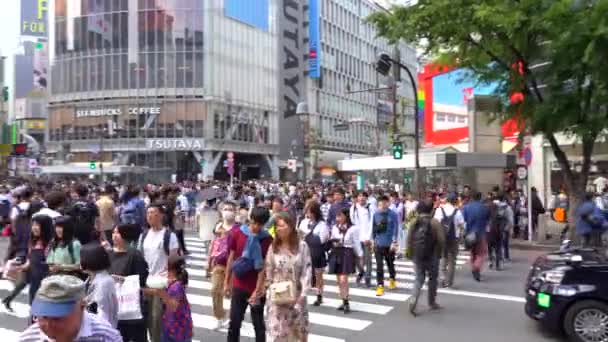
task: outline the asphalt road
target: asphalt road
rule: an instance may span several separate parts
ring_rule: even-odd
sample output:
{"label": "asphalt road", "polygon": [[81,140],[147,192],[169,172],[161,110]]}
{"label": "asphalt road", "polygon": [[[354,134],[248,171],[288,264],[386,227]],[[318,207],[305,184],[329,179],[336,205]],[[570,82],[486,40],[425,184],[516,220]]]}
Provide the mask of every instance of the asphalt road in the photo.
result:
{"label": "asphalt road", "polygon": [[[340,303],[336,289],[326,290],[326,303],[320,307],[309,307],[311,320],[311,336],[308,341],[334,342],[405,341],[439,341],[462,342],[480,341],[497,342],[503,341],[550,342],[564,341],[561,337],[548,333],[524,314],[523,304],[524,292],[523,285],[531,263],[542,252],[528,251],[513,251],[513,261],[502,271],[485,270],[482,274],[482,282],[478,283],[473,280],[464,256],[460,260],[461,266],[457,273],[455,289],[439,293],[438,301],[444,308],[438,312],[428,312],[426,305],[426,291],[422,295],[419,307],[419,316],[414,318],[409,314],[406,301],[413,281],[411,264],[404,260],[400,260],[397,267],[398,289],[387,293],[383,298],[375,297],[373,289],[352,289],[351,294],[352,314],[346,316],[334,308]],[[190,259],[189,266],[192,282],[188,292],[195,320],[195,341],[226,341],[226,330],[216,331],[210,304],[208,280],[203,276],[201,265],[205,264],[201,243],[193,236],[186,240],[194,252]],[[14,306],[16,313],[9,314],[0,307],[0,335],[11,341],[15,340],[17,334],[25,328],[29,314],[25,292],[18,297]],[[247,323],[241,331],[243,341],[253,341],[253,331]],[[13,285],[5,281],[0,281],[0,297],[6,296]],[[0,239],[0,255],[4,255],[6,241]],[[330,288],[336,287],[329,276],[325,284]]]}

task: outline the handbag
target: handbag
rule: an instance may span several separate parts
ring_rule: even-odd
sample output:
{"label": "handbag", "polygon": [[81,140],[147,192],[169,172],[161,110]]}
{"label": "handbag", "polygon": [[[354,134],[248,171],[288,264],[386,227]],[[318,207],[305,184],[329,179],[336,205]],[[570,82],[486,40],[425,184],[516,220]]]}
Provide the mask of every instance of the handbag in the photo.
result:
{"label": "handbag", "polygon": [[469,250],[473,249],[477,242],[477,233],[473,231],[474,232],[470,232],[465,236],[464,243],[465,249]]}
{"label": "handbag", "polygon": [[297,292],[295,278],[295,261],[293,261],[292,266],[292,272],[294,279],[286,281],[272,283],[269,287],[269,295],[271,303],[278,305],[292,305],[296,300]]}
{"label": "handbag", "polygon": [[118,302],[118,320],[135,320],[142,319],[143,317],[141,309],[141,297],[140,280],[139,275],[132,275],[124,278],[124,281],[115,283],[116,295]]}

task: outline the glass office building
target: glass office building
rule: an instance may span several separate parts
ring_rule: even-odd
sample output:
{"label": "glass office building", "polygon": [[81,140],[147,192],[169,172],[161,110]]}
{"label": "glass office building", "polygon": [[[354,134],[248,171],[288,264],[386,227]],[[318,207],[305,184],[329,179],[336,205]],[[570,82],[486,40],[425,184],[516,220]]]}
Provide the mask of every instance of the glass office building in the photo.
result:
{"label": "glass office building", "polygon": [[54,164],[77,165],[102,160],[107,174],[123,177],[126,172],[133,181],[166,181],[174,177],[179,180],[196,178],[200,174],[206,178],[228,178],[224,162],[229,151],[235,154],[235,176],[243,179],[278,176],[277,76],[276,37],[270,14],[276,8],[274,0],[249,0],[254,7],[244,9],[240,0],[55,0],[50,11],[50,56],[51,64],[48,153],[53,156]]}

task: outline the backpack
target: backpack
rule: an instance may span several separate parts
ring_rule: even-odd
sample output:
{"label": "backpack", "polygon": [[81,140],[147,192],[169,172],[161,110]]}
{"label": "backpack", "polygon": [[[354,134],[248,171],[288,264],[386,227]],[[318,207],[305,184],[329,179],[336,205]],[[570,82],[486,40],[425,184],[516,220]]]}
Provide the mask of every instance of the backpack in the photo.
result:
{"label": "backpack", "polygon": [[490,231],[491,237],[495,240],[500,239],[503,231],[505,231],[508,225],[508,221],[506,213],[506,206],[497,206],[495,214],[493,218]]}
{"label": "backpack", "polygon": [[[163,237],[163,249],[166,255],[169,256],[170,254],[170,243],[171,233],[172,233],[169,229],[165,229],[165,231]],[[149,229],[146,229],[142,234],[140,242],[138,248],[142,254],[144,253],[144,249],[143,247],[145,239],[146,238],[149,231]]]}
{"label": "backpack", "polygon": [[5,217],[5,218],[10,216],[11,204],[9,200],[5,198],[1,200],[0,201],[0,217]]}
{"label": "backpack", "polygon": [[456,231],[454,219],[456,215],[458,209],[454,209],[452,215],[448,216],[447,215],[443,207],[439,207],[442,213],[442,218],[441,223],[444,228],[446,232],[446,238],[449,242],[450,241],[456,240]]}
{"label": "backpack", "polygon": [[68,215],[73,219],[74,225],[74,235],[80,242],[83,246],[95,239],[95,220],[97,215],[95,206],[85,201],[77,201],[68,211]]}
{"label": "backpack", "polygon": [[213,251],[213,253],[211,256],[214,262],[218,264],[223,264],[227,262],[229,254],[228,241],[228,236],[224,236],[224,237],[219,239],[217,249]]}
{"label": "backpack", "polygon": [[387,211],[383,213],[379,213],[379,215],[380,219],[378,221],[374,220],[373,227],[373,232],[374,236],[376,236],[385,232],[388,228],[388,215],[389,217],[388,211]]}
{"label": "backpack", "polygon": [[435,244],[432,233],[431,219],[428,217],[423,217],[418,219],[417,219],[413,233],[413,253],[415,258],[419,260],[429,260],[433,255],[435,248]]}
{"label": "backpack", "polygon": [[137,205],[137,200],[131,199],[126,203],[121,206],[119,214],[119,220],[121,224],[136,224],[141,226],[143,221],[140,211]]}

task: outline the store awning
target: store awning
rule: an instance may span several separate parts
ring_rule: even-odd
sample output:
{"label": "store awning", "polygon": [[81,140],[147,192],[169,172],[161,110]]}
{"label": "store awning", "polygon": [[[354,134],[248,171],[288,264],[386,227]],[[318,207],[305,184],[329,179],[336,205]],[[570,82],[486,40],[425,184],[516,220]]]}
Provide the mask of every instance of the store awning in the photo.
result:
{"label": "store awning", "polygon": [[[420,167],[432,169],[435,168],[461,168],[465,167],[474,168],[514,168],[516,165],[516,155],[497,153],[478,153],[456,152],[438,152],[420,151]],[[344,171],[382,170],[393,169],[415,169],[415,155],[409,152],[404,154],[402,159],[396,160],[391,156],[387,156],[342,160],[338,162],[338,171]]]}
{"label": "store awning", "polygon": [[[45,166],[41,166],[41,174],[56,175],[81,175],[90,174],[97,175],[101,173],[98,163],[96,169],[91,169],[89,163],[69,163],[69,164]],[[103,173],[108,174],[143,173],[147,171],[148,167],[131,166],[123,165],[103,164]]]}

